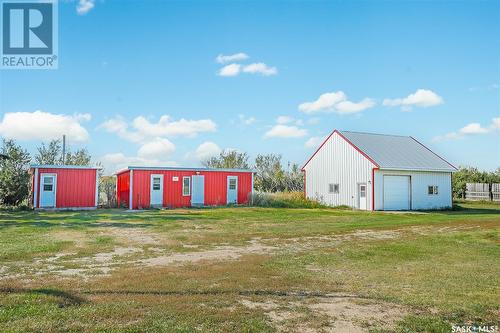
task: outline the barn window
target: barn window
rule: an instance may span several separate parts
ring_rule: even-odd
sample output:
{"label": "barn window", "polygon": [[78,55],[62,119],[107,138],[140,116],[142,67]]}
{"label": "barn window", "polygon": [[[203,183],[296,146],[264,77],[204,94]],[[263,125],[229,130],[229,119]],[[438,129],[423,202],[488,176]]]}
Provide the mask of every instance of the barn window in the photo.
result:
{"label": "barn window", "polygon": [[183,177],[183,191],[182,189],[183,196],[189,196],[190,194],[190,184],[191,178],[189,177]]}
{"label": "barn window", "polygon": [[329,185],[329,193],[339,193],[339,184],[335,184],[331,183]]}
{"label": "barn window", "polygon": [[438,195],[438,186],[434,186],[430,185],[428,187],[428,195]]}
{"label": "barn window", "polygon": [[236,185],[237,183],[235,178],[231,178],[230,180],[229,178],[229,188],[230,190],[234,190],[236,189]]}

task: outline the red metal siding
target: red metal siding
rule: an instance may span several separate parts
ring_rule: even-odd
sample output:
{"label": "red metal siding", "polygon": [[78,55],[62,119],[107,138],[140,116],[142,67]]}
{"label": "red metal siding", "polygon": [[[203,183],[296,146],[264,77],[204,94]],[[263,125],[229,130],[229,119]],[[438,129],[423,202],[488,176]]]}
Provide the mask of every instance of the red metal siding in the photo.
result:
{"label": "red metal siding", "polygon": [[37,185],[38,189],[37,198],[37,207],[39,207],[40,199],[40,191],[41,177],[42,173],[57,174],[56,187],[56,208],[62,208],[95,207],[96,189],[96,174],[97,170],[93,169],[70,169],[48,168],[38,168],[38,178]]}
{"label": "red metal siding", "polygon": [[[197,171],[175,170],[134,170],[133,175],[133,208],[136,209],[146,208],[150,206],[150,178],[152,174],[160,174],[164,176],[163,193],[163,206],[172,208],[187,207],[191,205],[191,196],[182,196],[182,177],[196,175]],[[252,190],[252,172],[236,172],[200,171],[198,174],[205,176],[205,205],[209,206],[222,205],[226,205],[227,185],[227,176],[238,176],[238,204],[248,204]],[[173,181],[173,177],[178,177],[178,181]]]}
{"label": "red metal siding", "polygon": [[117,202],[119,207],[123,206],[128,208],[129,206],[130,181],[130,171],[126,171],[117,175]]}

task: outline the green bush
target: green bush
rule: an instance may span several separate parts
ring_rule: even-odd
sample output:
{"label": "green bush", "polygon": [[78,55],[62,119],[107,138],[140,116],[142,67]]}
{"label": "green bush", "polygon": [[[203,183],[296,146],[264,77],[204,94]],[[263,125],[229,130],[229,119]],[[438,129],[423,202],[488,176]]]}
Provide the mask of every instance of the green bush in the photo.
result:
{"label": "green bush", "polygon": [[272,193],[254,192],[252,199],[253,205],[259,207],[289,208],[326,208],[327,206],[317,201],[311,200],[305,197],[303,192],[282,192]]}

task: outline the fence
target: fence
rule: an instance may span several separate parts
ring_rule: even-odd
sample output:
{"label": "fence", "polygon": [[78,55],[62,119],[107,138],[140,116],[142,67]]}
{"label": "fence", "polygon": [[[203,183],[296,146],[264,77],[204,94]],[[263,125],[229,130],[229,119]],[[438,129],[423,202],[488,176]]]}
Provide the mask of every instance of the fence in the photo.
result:
{"label": "fence", "polygon": [[495,201],[500,201],[500,183],[493,183],[492,185],[491,183],[492,200]]}
{"label": "fence", "polygon": [[500,183],[495,183],[491,184],[485,183],[466,183],[466,200],[482,200],[489,201],[491,200],[496,201],[500,201]]}

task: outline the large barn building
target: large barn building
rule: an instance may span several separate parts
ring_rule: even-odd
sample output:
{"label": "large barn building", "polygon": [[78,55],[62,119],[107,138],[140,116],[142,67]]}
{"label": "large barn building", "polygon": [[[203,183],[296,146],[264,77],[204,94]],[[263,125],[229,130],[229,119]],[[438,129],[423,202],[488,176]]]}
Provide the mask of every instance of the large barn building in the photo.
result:
{"label": "large barn building", "polygon": [[32,198],[33,208],[38,209],[95,209],[98,204],[99,167],[85,166],[51,165],[32,165],[30,168],[32,179]]}
{"label": "large barn building", "polygon": [[387,135],[334,130],[305,164],[302,169],[305,178],[304,191],[308,198],[319,200],[330,206],[345,205],[363,210],[419,210],[448,208],[452,206],[452,174],[456,168],[412,137],[408,136]]}
{"label": "large barn building", "polygon": [[253,171],[241,169],[180,168],[167,167],[130,167],[117,173],[117,201],[120,206],[132,209],[140,209],[152,207],[161,207],[172,208],[196,206],[217,206],[231,204],[246,204],[250,202],[253,188]]}

